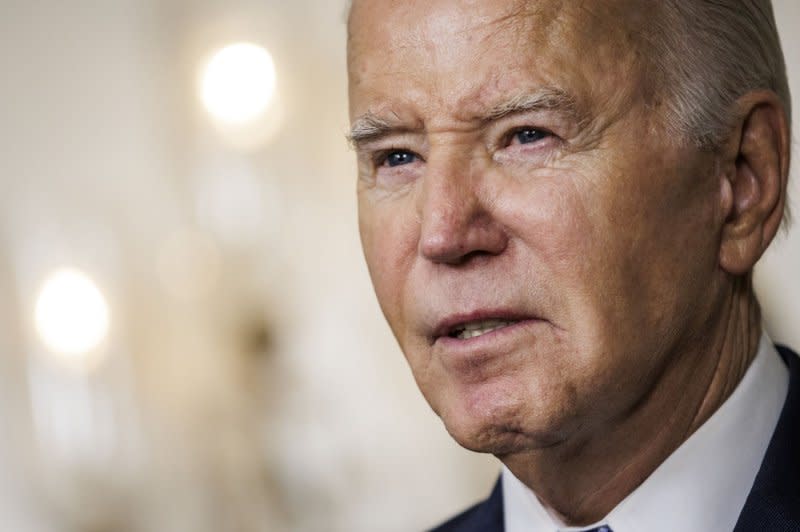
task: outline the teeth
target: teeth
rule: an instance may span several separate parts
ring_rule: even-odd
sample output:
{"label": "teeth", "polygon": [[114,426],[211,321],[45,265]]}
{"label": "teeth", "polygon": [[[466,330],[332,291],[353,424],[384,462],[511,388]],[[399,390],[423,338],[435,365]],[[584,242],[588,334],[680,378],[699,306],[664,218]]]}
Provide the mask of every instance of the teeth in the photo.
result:
{"label": "teeth", "polygon": [[495,319],[487,320],[469,323],[460,328],[456,332],[455,337],[459,339],[468,339],[480,336],[505,327],[515,322],[510,321]]}

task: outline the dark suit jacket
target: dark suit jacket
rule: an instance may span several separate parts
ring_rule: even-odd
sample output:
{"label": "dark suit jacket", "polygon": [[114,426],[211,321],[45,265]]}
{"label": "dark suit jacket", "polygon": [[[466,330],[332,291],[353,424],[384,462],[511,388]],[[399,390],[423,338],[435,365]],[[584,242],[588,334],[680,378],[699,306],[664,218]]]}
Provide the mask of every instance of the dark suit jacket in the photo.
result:
{"label": "dark suit jacket", "polygon": [[[775,431],[744,507],[740,515],[734,532],[800,532],[800,358],[788,348],[777,346],[779,352],[790,371],[790,381],[788,393]],[[504,532],[503,498],[501,484],[498,480],[489,498],[436,528],[431,532]]]}

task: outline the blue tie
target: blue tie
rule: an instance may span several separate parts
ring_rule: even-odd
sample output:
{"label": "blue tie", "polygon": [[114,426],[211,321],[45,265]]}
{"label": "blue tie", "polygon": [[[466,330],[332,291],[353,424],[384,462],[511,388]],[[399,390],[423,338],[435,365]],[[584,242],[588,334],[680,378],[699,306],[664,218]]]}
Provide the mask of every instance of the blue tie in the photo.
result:
{"label": "blue tie", "polygon": [[605,525],[585,531],[586,532],[613,532],[611,528]]}

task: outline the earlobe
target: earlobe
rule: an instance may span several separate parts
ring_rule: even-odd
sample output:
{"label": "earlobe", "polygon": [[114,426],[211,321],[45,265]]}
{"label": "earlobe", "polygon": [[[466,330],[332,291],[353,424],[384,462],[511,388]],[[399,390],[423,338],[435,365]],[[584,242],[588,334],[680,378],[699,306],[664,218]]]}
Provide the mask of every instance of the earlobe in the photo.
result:
{"label": "earlobe", "polygon": [[720,249],[720,266],[726,271],[735,275],[742,275],[750,272],[776,234],[782,220],[785,203],[789,155],[789,134],[783,106],[775,94],[766,90],[745,95],[739,102],[743,117],[732,138],[726,157],[725,166],[729,169],[723,178],[721,196],[721,204],[726,215],[723,227]]}

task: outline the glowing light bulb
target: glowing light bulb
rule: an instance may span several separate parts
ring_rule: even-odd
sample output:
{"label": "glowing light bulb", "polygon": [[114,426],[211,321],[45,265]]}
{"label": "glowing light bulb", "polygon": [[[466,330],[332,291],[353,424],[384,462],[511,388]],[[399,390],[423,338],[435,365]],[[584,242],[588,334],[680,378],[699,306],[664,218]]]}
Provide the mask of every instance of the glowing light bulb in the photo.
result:
{"label": "glowing light bulb", "polygon": [[234,124],[244,124],[254,121],[265,113],[275,93],[275,67],[271,56],[263,47],[247,43],[236,43],[219,50],[211,59],[204,70],[201,85],[201,98],[208,112],[217,119],[225,123]]}
{"label": "glowing light bulb", "polygon": [[109,312],[106,300],[94,282],[84,274],[76,270],[64,269],[52,274],[45,282],[38,296],[35,309],[35,319],[37,331],[45,345],[56,353],[70,357],[79,358],[97,347],[104,339],[107,333],[109,324]]}

